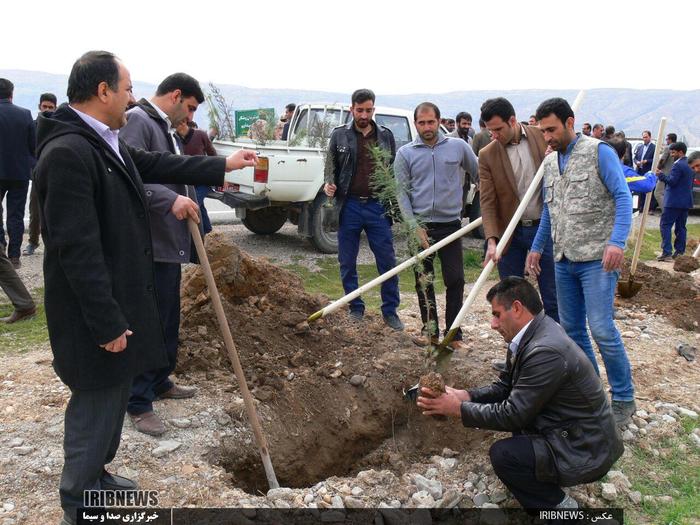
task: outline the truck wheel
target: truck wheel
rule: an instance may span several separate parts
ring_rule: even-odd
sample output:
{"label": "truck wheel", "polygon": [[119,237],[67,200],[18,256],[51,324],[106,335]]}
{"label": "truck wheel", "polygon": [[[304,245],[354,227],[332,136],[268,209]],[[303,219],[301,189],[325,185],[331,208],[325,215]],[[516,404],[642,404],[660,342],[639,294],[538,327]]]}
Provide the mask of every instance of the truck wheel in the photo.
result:
{"label": "truck wheel", "polygon": [[311,235],[310,240],[316,249],[323,253],[331,254],[338,252],[338,247],[337,232],[327,230],[324,226],[324,222],[323,218],[324,208],[327,198],[324,193],[319,193],[312,204],[311,231]]}
{"label": "truck wheel", "polygon": [[282,207],[269,207],[256,210],[246,210],[245,218],[242,219],[243,225],[252,232],[258,234],[271,234],[277,232],[285,223],[287,219],[287,209]]}
{"label": "truck wheel", "polygon": [[[480,193],[476,192],[472,201],[469,212],[469,218],[470,222],[472,222],[481,216],[480,203]],[[483,226],[479,226],[479,227],[472,231],[470,235],[475,238],[480,239],[484,239],[484,233]]]}

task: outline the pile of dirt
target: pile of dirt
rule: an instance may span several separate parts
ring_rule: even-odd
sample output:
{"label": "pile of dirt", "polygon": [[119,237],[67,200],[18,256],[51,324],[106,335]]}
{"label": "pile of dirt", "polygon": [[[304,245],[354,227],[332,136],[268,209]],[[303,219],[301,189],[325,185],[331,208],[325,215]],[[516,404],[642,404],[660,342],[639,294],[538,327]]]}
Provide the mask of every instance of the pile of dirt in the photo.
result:
{"label": "pile of dirt", "polygon": [[[640,263],[635,274],[635,281],[643,284],[640,291],[633,297],[628,299],[618,298],[619,303],[624,306],[635,305],[644,306],[647,310],[663,315],[669,319],[674,326],[687,330],[700,332],[699,319],[700,321],[700,290],[691,277],[683,274],[674,274],[667,271]],[[629,280],[629,263],[626,261],[620,280]]]}
{"label": "pile of dirt", "polygon": [[682,255],[675,259],[673,267],[674,271],[686,273],[690,273],[700,268],[700,262],[694,257],[686,255]]}
{"label": "pile of dirt", "polygon": [[[306,486],[333,475],[345,474],[366,465],[390,461],[391,453],[382,444],[390,437],[395,443],[404,440],[408,449],[419,454],[435,454],[444,447],[463,448],[466,434],[447,431],[452,424],[421,417],[414,405],[404,400],[403,389],[414,384],[429,367],[423,354],[405,333],[394,332],[385,325],[380,315],[368,312],[362,324],[352,321],[344,310],[309,324],[305,319],[329,301],[325,296],[307,294],[299,277],[264,260],[252,258],[227,241],[222,235],[213,234],[207,237],[207,250],[224,307],[251,391],[256,398],[278,479],[285,486]],[[183,275],[181,341],[178,362],[179,371],[204,370],[212,381],[222,381],[222,388],[237,392],[234,380],[201,269],[189,268]],[[223,438],[218,457],[212,458],[232,473],[234,483],[253,492],[267,487],[254,440],[229,436]],[[487,382],[491,373],[483,363],[476,366],[464,356],[454,356],[446,384],[468,387]],[[234,418],[245,419],[240,398],[233,395],[227,411]]]}

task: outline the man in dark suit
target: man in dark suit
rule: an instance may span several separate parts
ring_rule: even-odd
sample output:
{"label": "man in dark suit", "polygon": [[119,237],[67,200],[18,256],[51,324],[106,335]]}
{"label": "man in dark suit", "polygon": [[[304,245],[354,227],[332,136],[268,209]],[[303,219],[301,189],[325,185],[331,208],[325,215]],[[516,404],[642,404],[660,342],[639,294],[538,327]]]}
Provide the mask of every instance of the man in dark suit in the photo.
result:
{"label": "man in dark suit", "polygon": [[[126,123],[125,110],[134,101],[129,71],[112,53],[92,50],[75,62],[68,81],[68,105],[64,104],[49,118],[38,118],[39,159],[35,173],[45,249],[44,271],[46,317],[56,373],[72,392],[66,409],[64,443],[65,461],[60,484],[60,498],[64,513],[63,524],[76,522],[76,508],[82,506],[84,489],[134,489],[134,482],[108,473],[105,468],[117,452],[132,379],[142,371],[164,367],[167,363],[154,285],[153,260],[146,195],[142,181],[183,184],[188,183],[223,184],[224,172],[256,164],[255,153],[241,150],[227,158],[188,157],[162,153],[152,153],[129,147],[118,138],[118,130]],[[195,202],[181,211],[183,216],[198,220]]]}
{"label": "man in dark suit", "polygon": [[[659,169],[656,173],[658,178],[666,184],[664,196],[663,210],[660,221],[660,229],[662,240],[662,253],[656,260],[663,261],[669,261],[685,253],[687,232],[686,225],[689,209],[693,209],[693,186],[695,174],[686,157],[687,147],[684,142],[675,142],[668,147],[670,156],[675,160],[669,173],[665,174]],[[675,240],[672,254],[671,229],[675,224]]]}
{"label": "man in dark suit", "polygon": [[[541,184],[533,196],[512,236],[509,244],[500,258],[496,259],[496,246],[513,216],[544,158],[547,147],[540,129],[534,126],[525,126],[518,122],[512,104],[503,97],[486,100],[481,107],[481,117],[494,140],[482,149],[479,158],[480,204],[487,247],[484,264],[493,259],[497,263],[500,277],[504,278],[513,275],[523,277],[526,259],[538,229],[542,208]],[[552,244],[550,239],[545,248],[541,262],[542,271],[538,277],[538,283],[543,300],[546,314],[555,320],[559,320],[557,304]]]}
{"label": "man in dark suit", "polygon": [[444,395],[424,387],[417,403],[426,415],[445,415],[460,417],[464,426],[513,433],[512,437],[498,440],[491,447],[489,454],[495,472],[524,508],[577,508],[577,503],[560,488],[594,481],[604,476],[623,451],[623,444],[618,433],[605,390],[590,361],[584,353],[559,325],[544,314],[540,300],[534,287],[521,277],[508,277],[490,289],[487,295],[493,315],[491,327],[502,335],[508,344],[507,368],[493,384],[468,391],[447,387]]}
{"label": "man in dark suit", "polygon": [[655,145],[651,141],[651,131],[645,130],[642,134],[643,143],[636,148],[634,155],[634,165],[637,173],[644,174],[652,168],[652,162],[655,150]]}
{"label": "man in dark suit", "polygon": [[[656,169],[654,171],[654,175],[659,169],[665,174],[669,174],[674,162],[674,161],[670,154],[669,146],[677,141],[677,134],[673,133],[668,133],[665,140],[666,145],[661,151]],[[658,204],[657,209],[660,208],[663,213],[663,207],[665,188],[665,183],[659,180],[654,191],[654,197]]]}
{"label": "man in dark suit", "polygon": [[[14,85],[6,79],[0,77],[0,204],[7,194],[6,208],[7,212],[7,255],[15,268],[20,266],[21,245],[24,232],[24,213],[31,170],[34,164],[35,144],[35,127],[29,110],[17,106],[12,103]],[[5,250],[5,235],[0,214],[0,249]]]}
{"label": "man in dark suit", "polygon": [[[642,134],[643,143],[638,145],[634,153],[634,166],[637,173],[643,175],[652,169],[652,164],[656,145],[651,142],[651,131],[645,130]],[[652,192],[649,210],[654,212],[658,206],[658,204]],[[646,196],[644,193],[639,196],[639,209],[643,209]]]}

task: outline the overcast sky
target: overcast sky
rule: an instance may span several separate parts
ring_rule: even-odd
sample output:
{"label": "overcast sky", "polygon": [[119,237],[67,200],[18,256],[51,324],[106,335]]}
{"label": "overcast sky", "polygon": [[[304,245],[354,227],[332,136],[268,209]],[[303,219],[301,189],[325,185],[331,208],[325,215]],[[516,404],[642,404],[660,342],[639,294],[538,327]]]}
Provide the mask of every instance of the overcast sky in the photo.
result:
{"label": "overcast sky", "polygon": [[118,55],[130,70],[132,79],[157,83],[170,73],[183,70],[203,82],[227,83],[252,87],[287,88],[349,92],[362,85],[386,94],[431,93],[481,89],[578,88],[700,89],[700,74],[684,66],[697,59],[698,44],[697,21],[700,9],[698,2],[604,1],[467,1],[311,0],[214,2],[210,0],[153,2],[147,0],[46,2],[14,0],[3,3],[0,36],[0,69],[22,69],[68,74],[75,59],[89,49],[106,49]]}

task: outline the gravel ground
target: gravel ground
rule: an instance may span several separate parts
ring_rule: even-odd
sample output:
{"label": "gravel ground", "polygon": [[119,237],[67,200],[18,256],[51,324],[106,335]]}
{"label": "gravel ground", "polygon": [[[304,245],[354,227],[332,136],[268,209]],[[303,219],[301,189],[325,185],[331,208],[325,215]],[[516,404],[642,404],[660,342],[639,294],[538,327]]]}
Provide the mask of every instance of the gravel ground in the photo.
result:
{"label": "gravel ground", "polygon": [[[209,381],[206,374],[198,373],[179,378],[185,384],[196,384],[200,390],[195,398],[178,402],[168,400],[159,402],[158,409],[168,424],[165,442],[137,433],[127,421],[119,453],[111,468],[138,481],[144,488],[160,490],[162,506],[312,507],[373,506],[407,507],[428,506],[512,506],[517,505],[495,478],[485,456],[475,457],[469,450],[443,451],[439,456],[421,457],[394,472],[373,470],[320,480],[316,486],[268,494],[248,494],[230,484],[226,471],[209,461],[210,453],[218,447],[222,436],[249,432],[246,419],[232,420],[223,410],[235,394]],[[62,462],[63,415],[69,392],[52,371],[49,343],[3,356],[0,382],[0,525],[57,522],[60,516],[57,489]],[[678,343],[698,347],[700,335],[674,328],[665,318],[637,309],[622,308],[617,322],[632,362],[639,410],[635,425],[628,427],[624,440],[642,447],[655,447],[667,435],[682,436],[689,446],[700,446],[700,434],[683,436],[678,414],[699,412],[698,360],[688,364],[675,350]],[[280,265],[304,262],[315,266],[315,261],[336,256],[319,254],[288,225],[272,236],[255,236],[239,224],[216,225],[250,255],[266,257]],[[489,313],[484,295],[488,282],[464,323],[467,339],[484,343],[488,351],[468,354],[475,366],[488,367],[491,358],[498,357],[504,342],[488,327]],[[639,505],[640,494],[631,492],[623,478],[615,493],[612,483],[594,483],[571,490],[578,501],[590,507]],[[33,257],[24,257],[19,274],[31,290],[42,286],[41,250]],[[402,317],[409,333],[418,333],[420,322],[414,293],[402,294]],[[373,262],[364,240],[360,252],[360,262]],[[502,435],[484,432],[484,447]],[[672,499],[669,494],[644,497]],[[463,431],[456,422],[455,432]],[[480,241],[470,241],[477,248]],[[624,457],[632,456],[629,448]]]}

